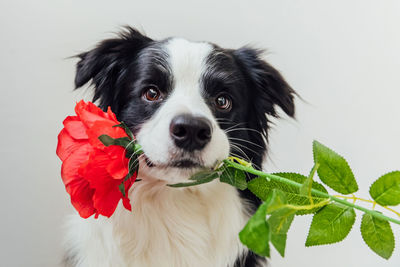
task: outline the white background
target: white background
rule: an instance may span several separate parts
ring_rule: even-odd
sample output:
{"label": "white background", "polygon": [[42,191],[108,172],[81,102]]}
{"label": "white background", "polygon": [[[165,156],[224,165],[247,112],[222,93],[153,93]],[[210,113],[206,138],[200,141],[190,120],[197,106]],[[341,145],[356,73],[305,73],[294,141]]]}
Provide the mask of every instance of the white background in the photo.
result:
{"label": "white background", "polygon": [[[383,173],[400,168],[400,107],[400,1],[337,0],[333,1],[310,0],[250,1],[158,1],[61,1],[57,0],[7,1],[1,0],[0,5],[0,114],[1,118],[0,145],[0,266],[58,266],[61,255],[62,226],[66,215],[73,212],[60,178],[60,160],[55,156],[56,138],[65,116],[72,114],[75,101],[85,96],[84,91],[72,92],[75,60],[66,58],[90,48],[99,40],[111,36],[121,25],[129,24],[145,31],[149,36],[158,39],[170,36],[180,36],[195,40],[208,40],[226,47],[236,48],[249,43],[269,50],[268,60],[279,69],[305,101],[297,101],[297,121],[285,118],[276,122],[276,126],[271,135],[271,149],[266,169],[270,171],[300,171],[307,174],[312,165],[311,141],[317,139],[340,152],[349,160],[359,183],[360,196],[368,197],[369,185]],[[359,221],[361,214],[357,213],[357,221],[349,237],[336,245],[305,248],[304,244],[311,218],[303,216],[296,219],[289,233],[287,256],[283,259],[274,251],[270,266],[335,266],[355,267],[400,266],[400,250],[397,246],[390,261],[379,258],[363,243],[359,231]],[[396,225],[393,230],[400,243],[400,226]]]}

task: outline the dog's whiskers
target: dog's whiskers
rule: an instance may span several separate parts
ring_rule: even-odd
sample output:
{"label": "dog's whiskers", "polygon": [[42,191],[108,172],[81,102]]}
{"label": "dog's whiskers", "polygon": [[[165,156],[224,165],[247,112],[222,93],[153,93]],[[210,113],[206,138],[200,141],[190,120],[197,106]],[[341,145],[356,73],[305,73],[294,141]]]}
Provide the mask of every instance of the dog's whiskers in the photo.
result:
{"label": "dog's whiskers", "polygon": [[250,141],[240,138],[228,137],[229,140],[233,140],[242,141],[253,145],[263,149],[264,148],[260,145]]}
{"label": "dog's whiskers", "polygon": [[228,131],[224,131],[227,133],[237,131],[252,131],[257,133],[262,134],[261,132],[251,128],[235,128]]}
{"label": "dog's whiskers", "polygon": [[250,159],[244,151],[238,146],[236,146],[238,145],[234,143],[230,143],[230,147],[233,148],[243,155],[244,158],[245,156],[246,161],[250,161],[248,162],[252,161]]}
{"label": "dog's whiskers", "polygon": [[235,129],[235,127],[237,127],[245,123],[243,121],[242,123],[238,123],[224,130],[227,134],[229,131],[230,130]]}
{"label": "dog's whiskers", "polygon": [[256,154],[258,154],[258,152],[256,152],[256,151],[249,148],[248,147],[241,144],[236,143],[232,142],[235,146],[239,146],[252,152]]}

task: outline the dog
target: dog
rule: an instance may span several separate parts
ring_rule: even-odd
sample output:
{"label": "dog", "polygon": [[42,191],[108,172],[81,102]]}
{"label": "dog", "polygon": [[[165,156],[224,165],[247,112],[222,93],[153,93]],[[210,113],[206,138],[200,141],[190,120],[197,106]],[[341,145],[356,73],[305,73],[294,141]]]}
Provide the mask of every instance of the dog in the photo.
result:
{"label": "dog", "polygon": [[129,193],[132,205],[132,212],[126,211],[120,204],[111,218],[83,219],[76,215],[69,220],[66,238],[66,252],[64,262],[66,266],[92,267],[111,266],[158,267],[235,267],[266,266],[266,260],[248,250],[239,240],[238,234],[261,202],[247,190],[240,191],[229,185],[217,181],[192,187],[172,188],[165,185],[188,181],[190,176],[201,170],[213,168],[217,163],[229,156],[236,156],[251,162],[256,168],[260,168],[267,150],[269,119],[278,116],[277,107],[293,118],[295,112],[294,99],[296,94],[276,69],[262,59],[262,50],[245,47],[238,49],[225,49],[208,42],[194,42],[179,38],[153,40],[131,27],[125,27],[116,37],[102,41],[92,50],[79,54],[75,80],[76,89],[90,82],[94,90],[93,98],[103,110],[110,106],[119,120],[125,122],[134,134],[144,153],[139,159],[138,181],[132,187]]}

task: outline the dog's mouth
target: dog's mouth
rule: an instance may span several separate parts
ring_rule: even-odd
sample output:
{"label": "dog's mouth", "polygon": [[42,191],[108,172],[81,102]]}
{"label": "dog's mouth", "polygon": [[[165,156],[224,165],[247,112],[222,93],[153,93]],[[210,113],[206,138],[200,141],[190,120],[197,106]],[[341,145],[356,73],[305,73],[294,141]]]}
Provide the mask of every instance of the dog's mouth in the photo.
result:
{"label": "dog's mouth", "polygon": [[171,163],[167,164],[172,167],[181,168],[197,168],[204,167],[198,162],[194,161],[190,159],[184,159],[180,160],[172,161]]}
{"label": "dog's mouth", "polygon": [[147,156],[144,156],[145,161],[146,165],[150,168],[155,167],[161,167],[166,168],[171,167],[175,168],[188,169],[200,168],[204,168],[204,166],[199,160],[186,158],[179,159],[173,160],[165,164],[161,164],[152,162]]}
{"label": "dog's mouth", "polygon": [[146,156],[144,156],[145,162],[148,167],[150,167],[150,168],[155,166],[155,164]]}

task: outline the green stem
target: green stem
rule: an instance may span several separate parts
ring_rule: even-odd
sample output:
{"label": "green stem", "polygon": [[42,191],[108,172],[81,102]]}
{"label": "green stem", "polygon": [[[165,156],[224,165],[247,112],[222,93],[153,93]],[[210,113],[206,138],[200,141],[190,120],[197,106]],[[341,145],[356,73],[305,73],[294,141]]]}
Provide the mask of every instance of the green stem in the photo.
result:
{"label": "green stem", "polygon": [[[307,188],[308,196],[311,204],[315,204],[313,202],[312,194],[312,190],[313,178],[316,172],[320,165],[319,163],[315,163],[311,171],[307,180],[305,181],[308,183]],[[302,191],[301,189],[300,192]],[[303,185],[304,187],[304,184]]]}
{"label": "green stem", "polygon": [[313,178],[316,172],[320,165],[319,163],[315,163],[310,173],[309,177]]}
{"label": "green stem", "polygon": [[[396,224],[400,225],[400,221],[390,217],[388,217],[380,213],[354,204],[342,199],[332,196],[328,194],[312,188],[311,192],[318,196],[331,199],[331,200],[353,208],[360,210],[377,218],[395,223]],[[287,184],[293,186],[300,188],[302,187],[302,184],[296,182],[276,175],[264,173],[264,172],[256,170],[251,167],[244,166],[229,160],[224,160],[224,163],[229,165],[233,167],[258,176],[268,178],[272,180]]]}

